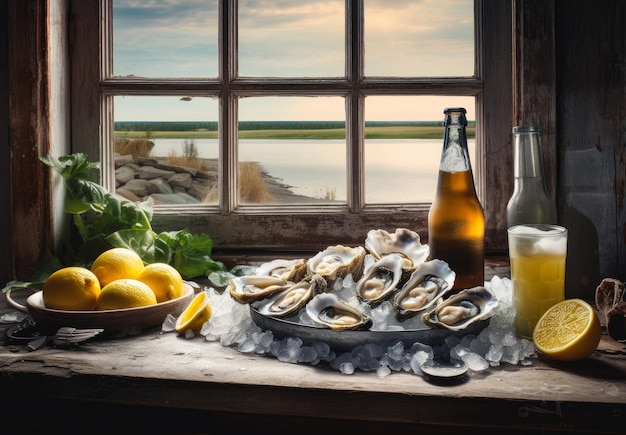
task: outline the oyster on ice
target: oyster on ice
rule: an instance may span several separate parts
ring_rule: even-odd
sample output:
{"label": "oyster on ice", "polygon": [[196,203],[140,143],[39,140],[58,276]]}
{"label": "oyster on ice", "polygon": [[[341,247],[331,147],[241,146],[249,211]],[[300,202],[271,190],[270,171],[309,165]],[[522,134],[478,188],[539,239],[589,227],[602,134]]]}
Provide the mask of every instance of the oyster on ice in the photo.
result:
{"label": "oyster on ice", "polygon": [[428,245],[421,244],[419,235],[415,232],[405,228],[397,228],[394,233],[390,233],[382,229],[368,231],[367,237],[365,241],[365,247],[375,259],[379,259],[391,253],[397,253],[402,254],[405,258],[403,266],[406,269],[413,269],[418,265],[427,259],[430,252]]}
{"label": "oyster on ice", "polygon": [[316,254],[307,261],[308,272],[311,274],[316,274],[323,277],[329,284],[339,278],[343,278],[352,273],[353,280],[357,281],[361,278],[363,271],[366,252],[362,246],[352,247],[348,247],[340,245],[330,246]]}
{"label": "oyster on ice", "polygon": [[285,317],[295,313],[303,307],[317,294],[325,291],[327,285],[324,279],[317,275],[313,275],[299,282],[288,286],[281,291],[276,293],[265,300],[261,301],[257,309],[259,313],[266,316],[279,317]]}
{"label": "oyster on ice", "polygon": [[285,289],[291,283],[280,278],[269,276],[261,276],[249,275],[237,277],[230,279],[228,284],[227,289],[233,299],[240,303],[245,304],[266,298]]}
{"label": "oyster on ice", "polygon": [[367,329],[374,323],[370,317],[353,306],[337,297],[334,293],[321,293],[312,298],[306,306],[306,311],[308,315],[313,321],[333,330],[337,331],[350,330],[360,330]]}
{"label": "oyster on ice", "polygon": [[302,280],[306,274],[306,261],[303,259],[277,259],[262,264],[256,268],[255,275],[264,276],[271,276],[283,279],[283,280],[293,282],[298,282]]}
{"label": "oyster on ice", "polygon": [[394,296],[392,303],[395,317],[400,321],[405,320],[423,311],[428,309],[438,303],[444,295],[452,290],[456,274],[450,268],[446,261],[435,259],[421,263],[398,292]]}
{"label": "oyster on ice", "polygon": [[471,323],[491,317],[492,314],[498,303],[497,299],[494,294],[481,285],[473,288],[463,290],[458,293],[451,296],[433,309],[423,314],[422,319],[426,324],[432,327],[442,327],[450,330],[457,331],[467,328]]}
{"label": "oyster on ice", "polygon": [[375,307],[391,296],[408,277],[410,273],[402,268],[406,259],[401,253],[391,253],[374,262],[364,273],[361,279],[357,282],[356,289],[357,298],[362,302],[366,303],[372,307]]}

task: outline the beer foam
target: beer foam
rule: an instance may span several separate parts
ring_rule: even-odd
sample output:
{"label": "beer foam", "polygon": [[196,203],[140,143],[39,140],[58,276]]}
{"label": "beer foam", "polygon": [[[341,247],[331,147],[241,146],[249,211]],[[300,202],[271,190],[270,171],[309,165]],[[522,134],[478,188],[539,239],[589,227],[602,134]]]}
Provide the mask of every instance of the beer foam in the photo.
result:
{"label": "beer foam", "polygon": [[[534,227],[522,225],[518,225],[510,230],[509,243],[512,256],[556,255],[565,255],[567,250],[567,233],[560,229],[548,226],[542,227]],[[515,237],[514,241],[510,240]]]}

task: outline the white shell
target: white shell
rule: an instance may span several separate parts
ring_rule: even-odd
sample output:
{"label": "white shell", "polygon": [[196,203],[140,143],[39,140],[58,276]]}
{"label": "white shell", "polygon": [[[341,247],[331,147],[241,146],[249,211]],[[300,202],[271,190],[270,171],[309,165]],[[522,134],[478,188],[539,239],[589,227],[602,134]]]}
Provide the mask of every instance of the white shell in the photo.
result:
{"label": "white shell", "polygon": [[230,279],[226,290],[230,293],[231,297],[238,302],[244,304],[263,299],[283,290],[287,286],[291,283],[277,277],[248,275]]}
{"label": "white shell", "polygon": [[306,261],[303,259],[276,259],[262,264],[256,268],[255,275],[262,276],[270,276],[280,278],[286,281],[297,282],[303,279],[306,273]]}
{"label": "white shell", "polygon": [[430,311],[423,314],[422,319],[426,324],[432,327],[442,327],[450,330],[457,331],[467,328],[470,324],[490,317],[498,304],[496,296],[486,288],[481,286],[477,286],[470,289],[465,289],[458,293],[451,296],[436,307]]}
{"label": "white shell", "polygon": [[281,291],[271,296],[267,299],[261,302],[257,308],[258,312],[266,316],[279,317],[285,317],[295,313],[303,307],[317,294],[326,290],[326,281],[318,276],[314,275],[299,282],[286,287]]}
{"label": "white shell", "polygon": [[434,259],[420,264],[400,290],[395,294],[392,304],[394,308],[394,313],[397,319],[401,321],[413,316],[439,303],[444,295],[453,289],[456,274],[444,260]]}
{"label": "white shell", "polygon": [[375,307],[391,296],[402,284],[407,275],[403,269],[404,255],[397,253],[393,253],[384,256],[380,259],[374,262],[364,273],[362,278],[357,282],[356,289],[357,298],[362,302],[366,303],[372,307]]}
{"label": "white shell", "polygon": [[391,253],[399,253],[405,256],[406,260],[404,266],[405,269],[413,269],[428,258],[430,251],[428,245],[421,244],[419,235],[415,232],[405,228],[397,228],[393,234],[383,229],[374,230],[370,230],[365,241],[365,247],[375,259],[379,259]]}
{"label": "white shell", "polygon": [[354,247],[348,247],[340,245],[326,247],[328,248],[319,252],[307,261],[308,273],[320,275],[330,283],[334,281],[338,278],[343,278],[352,273],[353,281],[358,281],[362,276],[366,252],[364,248],[360,246]]}
{"label": "white shell", "polygon": [[309,317],[315,322],[336,331],[368,329],[372,324],[372,319],[364,313],[348,303],[340,299],[333,293],[321,293],[312,298],[306,306],[306,311]]}

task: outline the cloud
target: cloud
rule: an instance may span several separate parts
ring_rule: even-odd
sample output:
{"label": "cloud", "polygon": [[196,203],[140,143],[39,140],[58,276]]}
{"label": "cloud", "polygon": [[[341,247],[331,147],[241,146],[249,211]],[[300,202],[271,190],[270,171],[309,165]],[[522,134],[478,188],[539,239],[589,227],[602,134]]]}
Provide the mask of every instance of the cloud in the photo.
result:
{"label": "cloud", "polygon": [[[368,75],[447,76],[472,75],[474,69],[473,26],[473,2],[468,0],[365,0],[365,70]],[[242,75],[293,76],[342,76],[345,71],[344,0],[240,0],[238,12],[239,24],[239,62]],[[114,71],[116,75],[131,75],[153,77],[218,77],[218,43],[217,0],[178,1],[174,0],[114,0]],[[270,115],[280,119],[341,119],[345,112],[345,105],[342,98],[329,98],[273,99],[274,106],[267,105],[270,99],[247,99],[242,102],[242,117],[261,119]],[[176,97],[146,98],[126,97],[116,101],[116,119],[136,119],[140,116],[161,120],[189,116],[210,120],[217,120],[215,100],[195,98],[187,103]],[[449,97],[369,97],[366,109],[369,119],[409,119],[440,120],[444,106],[460,105],[468,108],[468,118],[473,119],[473,97],[454,98],[454,105]]]}

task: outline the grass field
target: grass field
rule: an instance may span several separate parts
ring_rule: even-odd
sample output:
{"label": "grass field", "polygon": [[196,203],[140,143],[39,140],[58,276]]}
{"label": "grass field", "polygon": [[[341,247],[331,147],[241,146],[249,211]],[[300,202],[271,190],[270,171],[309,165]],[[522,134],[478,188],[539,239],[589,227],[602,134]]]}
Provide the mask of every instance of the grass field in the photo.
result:
{"label": "grass field", "polygon": [[[337,129],[283,129],[261,130],[243,130],[239,132],[239,138],[245,139],[345,139],[345,129],[339,128]],[[439,126],[374,126],[365,128],[365,139],[432,139],[443,138],[443,128]],[[115,131],[115,139],[121,139],[126,138],[130,139],[139,138],[164,139],[168,138],[195,139],[216,139],[218,135],[217,131],[201,130],[191,131]],[[475,128],[473,124],[467,127],[467,134],[469,138],[473,138],[475,134]]]}

